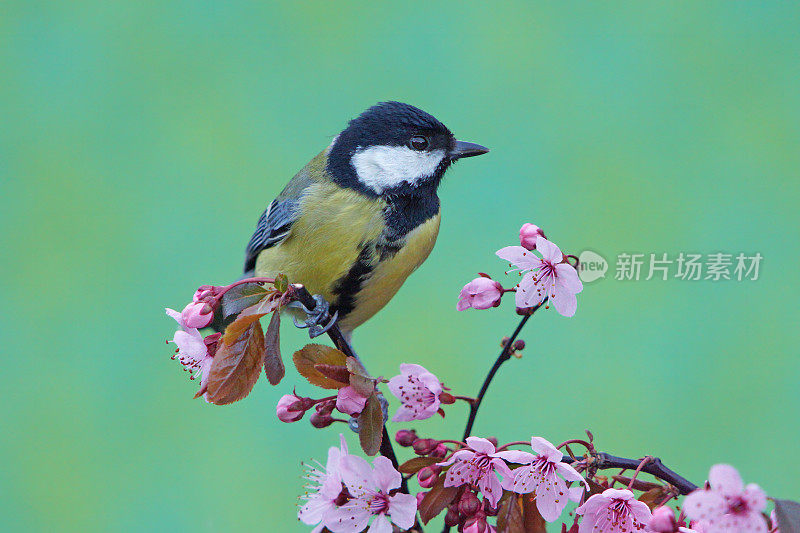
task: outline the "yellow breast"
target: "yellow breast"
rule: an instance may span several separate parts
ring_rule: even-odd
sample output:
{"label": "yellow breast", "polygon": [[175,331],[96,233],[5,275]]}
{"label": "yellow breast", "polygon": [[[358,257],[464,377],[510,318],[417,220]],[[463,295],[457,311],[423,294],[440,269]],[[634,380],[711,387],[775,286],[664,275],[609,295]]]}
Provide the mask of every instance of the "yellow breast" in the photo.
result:
{"label": "yellow breast", "polygon": [[[433,248],[439,228],[440,218],[438,214],[413,230],[398,243],[399,251],[382,259],[376,250],[385,226],[383,214],[385,203],[328,182],[318,182],[310,185],[304,195],[300,208],[301,216],[292,226],[288,237],[279,244],[261,252],[257,259],[255,271],[258,276],[274,276],[282,272],[293,282],[303,283],[312,294],[320,294],[334,306],[348,302],[353,309],[340,318],[340,328],[350,331],[367,320],[388,303],[409,275],[422,264]],[[346,283],[348,290],[343,290],[343,279]]]}
{"label": "yellow breast", "polygon": [[340,324],[344,330],[351,330],[365,322],[386,305],[399,289],[410,274],[416,270],[426,259],[434,246],[439,229],[441,215],[437,214],[413,230],[408,234],[402,247],[394,256],[378,263],[372,274],[364,283],[361,290],[356,296],[356,304],[352,312],[343,318]]}

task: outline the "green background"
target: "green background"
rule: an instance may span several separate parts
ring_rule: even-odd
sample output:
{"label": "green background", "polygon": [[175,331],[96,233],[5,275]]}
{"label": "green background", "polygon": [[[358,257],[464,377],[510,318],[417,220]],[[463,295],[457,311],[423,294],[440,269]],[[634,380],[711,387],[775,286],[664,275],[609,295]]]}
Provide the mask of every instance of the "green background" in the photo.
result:
{"label": "green background", "polygon": [[[190,399],[195,390],[163,342],[175,330],[163,307],[181,308],[199,284],[229,282],[239,275],[243,249],[258,216],[285,181],[363,109],[379,100],[396,99],[415,104],[437,116],[461,138],[491,146],[491,154],[457,164],[442,186],[443,224],[435,252],[384,311],[356,332],[355,344],[373,372],[391,376],[403,360],[422,363],[460,394],[474,394],[516,317],[510,302],[492,311],[455,313],[456,295],[478,270],[502,277],[505,265],[492,254],[515,240],[521,222],[536,222],[566,251],[596,250],[613,264],[606,279],[586,285],[572,320],[550,311],[537,316],[522,336],[528,343],[524,358],[502,368],[474,431],[511,441],[541,435],[557,443],[592,428],[600,449],[633,458],[652,453],[698,483],[714,462],[729,462],[773,496],[798,499],[798,334],[798,230],[800,111],[800,9],[787,3],[679,2],[620,4],[439,3],[93,2],[5,2],[0,15],[0,243],[3,298],[0,509],[5,531],[303,531],[295,517],[302,461],[323,457],[340,429],[314,430],[306,422],[284,425],[273,416],[276,400],[296,384],[299,394],[316,393],[292,371],[276,389],[262,379],[248,399],[223,409]],[[612,273],[618,252],[762,253],[761,278],[756,282],[615,281]],[[415,425],[426,436],[458,436],[466,409],[456,404],[446,417]],[[286,322],[282,333],[285,357],[307,340]]]}

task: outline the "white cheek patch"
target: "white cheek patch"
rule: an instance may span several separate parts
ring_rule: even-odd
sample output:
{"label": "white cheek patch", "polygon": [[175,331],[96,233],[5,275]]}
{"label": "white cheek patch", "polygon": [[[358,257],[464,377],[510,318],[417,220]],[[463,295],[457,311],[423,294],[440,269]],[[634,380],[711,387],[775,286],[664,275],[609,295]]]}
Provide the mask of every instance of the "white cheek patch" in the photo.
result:
{"label": "white cheek patch", "polygon": [[414,186],[419,180],[433,176],[435,172],[445,155],[445,151],[441,149],[426,152],[413,150],[405,146],[374,146],[364,149],[358,149],[350,160],[361,182],[379,193],[405,182]]}

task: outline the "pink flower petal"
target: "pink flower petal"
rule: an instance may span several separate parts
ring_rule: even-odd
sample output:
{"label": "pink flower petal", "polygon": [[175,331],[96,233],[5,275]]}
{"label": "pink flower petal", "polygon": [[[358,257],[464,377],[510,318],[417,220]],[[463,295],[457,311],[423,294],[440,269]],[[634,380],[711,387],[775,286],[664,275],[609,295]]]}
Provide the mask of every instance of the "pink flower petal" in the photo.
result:
{"label": "pink flower petal", "polygon": [[526,494],[534,491],[539,482],[537,471],[531,466],[524,466],[513,470],[513,479],[510,484],[510,487],[506,487],[507,489],[519,494]]}
{"label": "pink flower petal", "polygon": [[698,489],[688,495],[684,502],[683,508],[689,518],[702,521],[715,518],[721,516],[726,511],[726,506],[724,498],[720,493],[710,490]]}
{"label": "pink flower petal", "polygon": [[536,242],[537,250],[542,254],[543,260],[555,264],[560,263],[563,259],[563,255],[558,246],[548,240],[540,237]]}
{"label": "pink flower petal", "polygon": [[467,460],[471,459],[476,454],[471,450],[461,449],[463,450],[456,451],[447,461],[443,462],[437,463],[437,466],[448,466],[455,463],[456,461]]}
{"label": "pink flower petal", "polygon": [[566,464],[562,462],[556,462],[555,465],[556,471],[568,481],[574,481],[583,483],[588,486],[586,480],[570,465]]}
{"label": "pink flower petal", "polygon": [[361,505],[359,500],[354,502],[349,503],[330,512],[327,519],[324,522],[329,529],[338,533],[357,533],[363,531],[366,527],[372,515],[368,507]]}
{"label": "pink flower petal", "polygon": [[631,499],[629,502],[631,513],[636,520],[645,525],[649,523],[652,516],[649,506],[643,502],[639,501],[635,499]]}
{"label": "pink flower petal", "polygon": [[509,462],[521,464],[527,464],[531,463],[535,459],[534,455],[527,452],[514,450],[507,450],[505,451],[501,451],[491,455],[494,457],[498,457],[503,459]]}
{"label": "pink flower petal", "polygon": [[554,522],[561,514],[568,501],[568,491],[565,481],[558,477],[553,477],[553,483],[540,483],[536,489],[536,504],[539,511],[543,518],[548,522]]}
{"label": "pink flower petal", "polygon": [[726,464],[718,464],[711,467],[709,475],[709,481],[713,489],[721,491],[724,494],[734,494],[742,492],[744,486],[741,477],[735,468]]}
{"label": "pink flower petal", "polygon": [[367,531],[367,533],[392,533],[393,529],[390,521],[386,516],[381,514],[376,517]]}
{"label": "pink flower petal", "polygon": [[478,481],[478,487],[483,495],[494,508],[496,505],[503,493],[503,489],[499,480],[495,474],[491,472],[489,472]]}
{"label": "pink flower petal", "polygon": [[352,416],[356,416],[362,412],[365,406],[367,398],[363,396],[354,388],[349,385],[338,390],[336,402],[336,407],[340,412],[348,414]]}
{"label": "pink flower petal", "polygon": [[756,512],[759,513],[765,509],[767,504],[766,493],[756,484],[751,483],[746,486],[742,495],[752,512]]}
{"label": "pink flower petal", "polygon": [[404,530],[409,529],[414,525],[416,517],[417,505],[415,496],[407,494],[398,493],[389,498],[389,514],[391,515],[392,521]]}
{"label": "pink flower petal", "polygon": [[568,317],[574,316],[577,308],[577,299],[574,293],[564,290],[558,283],[555,287],[553,296],[551,300],[557,312],[563,316]]}
{"label": "pink flower petal", "polygon": [[489,455],[495,453],[495,446],[488,440],[483,438],[471,436],[466,439],[466,443],[470,448],[476,452],[483,453]]}
{"label": "pink flower petal", "polygon": [[373,465],[374,469],[373,474],[373,478],[378,488],[383,492],[387,494],[391,490],[400,486],[401,482],[401,475],[393,466],[390,460],[382,456],[374,458]]}
{"label": "pink flower petal", "polygon": [[570,265],[566,263],[555,264],[556,276],[559,284],[567,291],[574,294],[582,292],[583,287],[582,283],[580,280],[577,271]]}
{"label": "pink flower petal", "polygon": [[541,267],[541,259],[537,257],[534,253],[521,246],[509,246],[501,249],[496,252],[497,256],[505,260],[519,268],[524,270],[531,269],[537,269]]}
{"label": "pink flower petal", "polygon": [[609,499],[614,499],[621,500],[625,501],[634,499],[634,495],[630,490],[626,489],[616,489],[610,488],[605,490],[602,494],[605,497]]}
{"label": "pink flower petal", "polygon": [[531,437],[531,448],[538,454],[543,456],[550,461],[555,462],[560,462],[563,456],[561,452],[551,443],[547,440],[541,437]]}
{"label": "pink flower petal", "polygon": [[447,471],[444,484],[445,487],[461,486],[462,484],[475,483],[480,475],[479,469],[469,461],[465,460],[459,460],[454,463]]}
{"label": "pink flower petal", "polygon": [[440,380],[433,374],[427,371],[418,375],[419,381],[430,391],[437,396],[442,392],[442,388]]}

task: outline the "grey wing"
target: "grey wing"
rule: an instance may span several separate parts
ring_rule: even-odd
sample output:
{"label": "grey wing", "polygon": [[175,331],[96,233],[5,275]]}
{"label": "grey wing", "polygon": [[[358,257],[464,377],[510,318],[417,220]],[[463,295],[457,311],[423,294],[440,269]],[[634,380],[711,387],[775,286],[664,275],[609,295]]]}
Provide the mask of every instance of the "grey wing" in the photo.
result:
{"label": "grey wing", "polygon": [[298,201],[296,199],[279,197],[272,202],[260,217],[255,231],[247,246],[244,268],[245,274],[254,270],[257,258],[260,252],[277,244],[287,237],[293,223],[298,219],[297,210]]}

